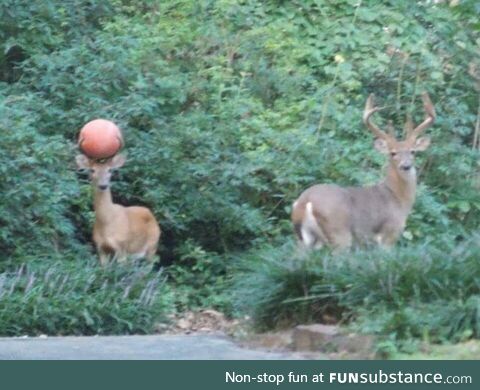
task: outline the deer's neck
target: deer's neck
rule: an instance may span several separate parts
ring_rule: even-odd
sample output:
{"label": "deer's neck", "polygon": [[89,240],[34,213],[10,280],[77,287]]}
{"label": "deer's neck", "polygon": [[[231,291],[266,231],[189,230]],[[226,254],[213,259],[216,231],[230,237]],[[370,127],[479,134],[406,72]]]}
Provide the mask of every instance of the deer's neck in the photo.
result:
{"label": "deer's neck", "polygon": [[385,183],[386,187],[394,194],[398,201],[405,209],[409,211],[412,207],[415,200],[416,192],[416,172],[414,166],[411,171],[408,175],[402,176],[392,164],[388,164],[387,173]]}
{"label": "deer's neck", "polygon": [[94,208],[95,212],[96,220],[102,223],[108,222],[109,218],[112,214],[113,208],[114,206],[110,189],[104,190],[100,190],[95,187],[94,202]]}

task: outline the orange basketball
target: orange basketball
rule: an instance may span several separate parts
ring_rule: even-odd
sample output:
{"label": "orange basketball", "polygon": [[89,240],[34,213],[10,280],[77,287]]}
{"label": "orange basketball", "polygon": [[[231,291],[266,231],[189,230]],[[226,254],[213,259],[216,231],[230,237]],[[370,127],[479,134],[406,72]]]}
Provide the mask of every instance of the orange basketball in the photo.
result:
{"label": "orange basketball", "polygon": [[121,131],[113,122],[103,119],[95,119],[84,125],[79,134],[79,146],[82,152],[87,156],[94,159],[102,159],[112,157],[120,150],[123,145],[123,139]]}

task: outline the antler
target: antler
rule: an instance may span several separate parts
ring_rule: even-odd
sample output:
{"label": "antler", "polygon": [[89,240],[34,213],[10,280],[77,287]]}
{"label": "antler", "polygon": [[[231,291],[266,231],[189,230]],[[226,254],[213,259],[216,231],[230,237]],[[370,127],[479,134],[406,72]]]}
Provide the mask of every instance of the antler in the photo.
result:
{"label": "antler", "polygon": [[378,111],[382,109],[381,107],[375,107],[373,102],[374,96],[373,94],[370,94],[366,102],[365,109],[363,115],[363,121],[366,126],[374,133],[377,138],[387,139],[390,136],[384,132],[370,120],[371,115]]}
{"label": "antler", "polygon": [[422,132],[433,124],[436,118],[435,109],[431,101],[427,92],[422,93],[422,99],[424,107],[426,114],[426,119],[419,125],[414,129],[407,129],[407,137],[412,138],[417,138]]}

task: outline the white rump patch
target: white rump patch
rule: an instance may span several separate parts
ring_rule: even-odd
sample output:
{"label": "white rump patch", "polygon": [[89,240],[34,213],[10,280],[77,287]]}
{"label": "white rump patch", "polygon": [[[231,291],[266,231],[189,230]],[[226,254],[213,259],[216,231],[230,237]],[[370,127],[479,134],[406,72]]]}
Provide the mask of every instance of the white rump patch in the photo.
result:
{"label": "white rump patch", "polygon": [[302,223],[301,230],[302,239],[305,246],[311,248],[315,242],[315,248],[320,248],[322,245],[320,238],[322,238],[315,232],[320,232],[320,229],[314,216],[313,211],[313,206],[312,202],[308,202],[305,209],[306,211],[304,219]]}
{"label": "white rump patch", "polygon": [[315,241],[315,237],[307,227],[306,229],[303,225],[301,228],[301,230],[302,240],[306,247],[312,247],[312,245]]}

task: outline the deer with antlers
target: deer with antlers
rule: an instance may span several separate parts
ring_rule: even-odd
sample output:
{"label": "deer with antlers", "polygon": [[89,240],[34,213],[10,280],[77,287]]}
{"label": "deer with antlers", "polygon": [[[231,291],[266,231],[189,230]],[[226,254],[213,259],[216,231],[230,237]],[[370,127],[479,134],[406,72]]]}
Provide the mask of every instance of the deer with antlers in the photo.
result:
{"label": "deer with antlers", "polygon": [[378,184],[368,187],[343,187],[333,184],[321,184],[312,186],[303,192],[293,205],[291,217],[300,245],[307,249],[320,248],[325,245],[338,249],[348,248],[355,244],[376,244],[388,247],[393,245],[404,230],[407,218],[411,211],[415,200],[417,178],[415,164],[415,153],[426,150],[430,143],[430,138],[419,135],[434,123],[436,116],[434,107],[427,93],[423,93],[422,97],[426,119],[414,129],[411,119],[407,119],[405,130],[406,136],[404,140],[396,140],[391,122],[388,128],[390,132],[385,132],[372,122],[371,116],[382,108],[374,106],[372,94],[367,100],[362,122],[373,132],[376,138],[374,145],[378,152],[389,156],[389,162],[385,179]]}
{"label": "deer with antlers", "polygon": [[76,164],[80,169],[89,170],[94,191],[94,202],[95,220],[93,232],[93,239],[98,252],[101,265],[106,265],[111,257],[119,262],[125,262],[128,256],[136,259],[145,257],[149,260],[154,260],[161,232],[158,224],[152,212],[146,207],[135,206],[127,207],[113,203],[110,188],[110,182],[112,170],[122,167],[126,160],[125,156],[120,154],[102,163],[90,159],[82,154],[76,156]]}

